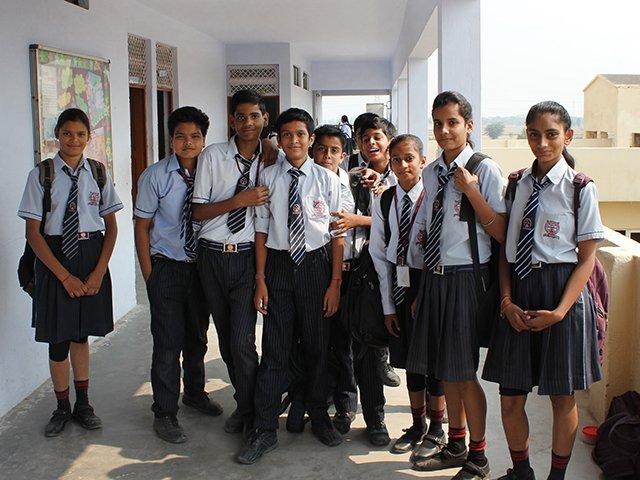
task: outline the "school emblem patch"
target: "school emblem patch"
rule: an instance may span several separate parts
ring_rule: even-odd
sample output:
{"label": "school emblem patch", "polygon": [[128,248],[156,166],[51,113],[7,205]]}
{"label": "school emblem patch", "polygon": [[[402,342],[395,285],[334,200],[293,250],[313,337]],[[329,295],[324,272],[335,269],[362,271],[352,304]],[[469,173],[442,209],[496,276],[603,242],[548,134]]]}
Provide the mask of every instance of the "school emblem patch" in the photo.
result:
{"label": "school emblem patch", "polygon": [[248,183],[249,181],[247,176],[242,176],[239,180],[239,184],[242,188],[246,188],[248,185]]}
{"label": "school emblem patch", "polygon": [[461,200],[455,200],[454,203],[454,216],[460,216],[461,206]]}
{"label": "school emblem patch", "polygon": [[440,201],[437,199],[435,199],[433,203],[433,210],[436,211],[440,208]]}
{"label": "school emblem patch", "polygon": [[323,200],[314,200],[313,203],[313,209],[316,216],[324,216],[326,211],[326,205]]}
{"label": "school emblem patch", "polygon": [[99,202],[100,196],[99,192],[90,192],[89,197],[89,205],[93,206],[97,206]]}
{"label": "school emblem patch", "polygon": [[292,211],[293,215],[300,215],[301,211],[301,207],[299,203],[298,205],[297,203],[292,206]]}
{"label": "school emblem patch", "polygon": [[72,202],[68,204],[68,211],[72,213],[76,212],[77,208],[77,204],[74,202]]}
{"label": "school emblem patch", "polygon": [[420,229],[416,237],[416,245],[417,245],[423,248],[426,244],[426,230],[422,229]]}
{"label": "school emblem patch", "polygon": [[534,227],[533,226],[531,218],[527,217],[523,219],[522,224],[522,228],[526,230],[530,230]]}
{"label": "school emblem patch", "polygon": [[546,237],[558,239],[559,238],[558,234],[560,229],[560,222],[551,220],[547,220],[545,223],[544,228],[544,236]]}

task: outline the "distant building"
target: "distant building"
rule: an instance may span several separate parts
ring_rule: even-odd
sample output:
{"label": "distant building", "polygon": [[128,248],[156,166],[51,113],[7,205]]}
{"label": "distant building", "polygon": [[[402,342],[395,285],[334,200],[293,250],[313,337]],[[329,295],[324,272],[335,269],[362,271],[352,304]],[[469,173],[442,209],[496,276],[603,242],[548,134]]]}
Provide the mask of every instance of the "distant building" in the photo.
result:
{"label": "distant building", "polygon": [[640,75],[604,74],[598,74],[584,89],[584,122],[585,138],[611,139],[614,147],[640,147],[640,94]]}

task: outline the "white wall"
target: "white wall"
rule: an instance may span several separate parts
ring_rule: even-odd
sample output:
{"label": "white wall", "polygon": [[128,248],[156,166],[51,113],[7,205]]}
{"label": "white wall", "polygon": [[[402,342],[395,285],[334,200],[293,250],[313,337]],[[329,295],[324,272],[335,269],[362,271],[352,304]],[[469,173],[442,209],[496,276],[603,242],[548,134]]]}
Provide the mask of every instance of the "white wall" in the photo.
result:
{"label": "white wall", "polygon": [[[313,116],[313,95],[311,91],[311,85],[309,85],[309,90],[306,90],[302,87],[303,83],[303,73],[306,72],[310,77],[310,83],[312,78],[311,67],[311,63],[297,51],[296,46],[292,44],[291,49],[291,70],[292,76],[291,87],[291,106],[304,109]],[[300,68],[300,86],[295,86],[293,83],[293,64]]]}
{"label": "white wall", "polygon": [[354,90],[359,91],[390,90],[393,85],[391,74],[391,65],[389,61],[323,61],[311,63],[311,89],[323,91],[347,91]]}
{"label": "white wall", "polygon": [[0,211],[0,340],[0,415],[4,414],[48,377],[46,344],[35,344],[30,326],[31,305],[28,296],[19,289],[15,273],[17,262],[24,246],[24,221],[15,216],[27,173],[33,166],[33,133],[28,46],[36,43],[74,52],[104,57],[111,60],[111,88],[114,162],[114,182],[126,208],[118,214],[119,232],[117,244],[110,266],[114,291],[114,313],[116,318],[121,317],[135,305],[135,261],[132,226],[127,35],[132,33],[177,47],[179,72],[179,100],[181,105],[190,104],[199,106],[210,116],[213,125],[207,141],[224,139],[226,111],[224,49],[219,42],[130,0],[91,0],[89,11],[62,1],[38,0],[1,2],[0,58],[3,78],[0,99],[4,114],[0,118],[0,143],[6,147],[0,161],[3,171],[11,173],[0,191],[0,203],[6,207]]}
{"label": "white wall", "polygon": [[292,102],[291,93],[292,78],[291,53],[291,47],[289,43],[264,43],[260,44],[227,44],[225,48],[226,56],[226,64],[279,64],[279,76],[280,108],[283,110],[290,107]]}

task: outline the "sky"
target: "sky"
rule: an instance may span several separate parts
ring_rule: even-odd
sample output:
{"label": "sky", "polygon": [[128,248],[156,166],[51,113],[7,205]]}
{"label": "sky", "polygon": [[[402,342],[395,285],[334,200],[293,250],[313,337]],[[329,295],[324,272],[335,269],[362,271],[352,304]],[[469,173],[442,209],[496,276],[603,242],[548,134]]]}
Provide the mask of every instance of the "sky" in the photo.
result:
{"label": "sky", "polygon": [[[583,117],[583,89],[599,73],[640,74],[640,0],[632,0],[482,0],[481,36],[482,74],[482,117],[524,115],[531,105],[543,100],[553,99],[563,104],[572,116]],[[337,119],[344,113],[352,117],[363,111],[367,100],[354,97],[324,97],[323,102],[323,117],[326,121]],[[430,78],[436,71],[438,62],[430,61]],[[434,79],[430,84],[429,98],[435,97]]]}

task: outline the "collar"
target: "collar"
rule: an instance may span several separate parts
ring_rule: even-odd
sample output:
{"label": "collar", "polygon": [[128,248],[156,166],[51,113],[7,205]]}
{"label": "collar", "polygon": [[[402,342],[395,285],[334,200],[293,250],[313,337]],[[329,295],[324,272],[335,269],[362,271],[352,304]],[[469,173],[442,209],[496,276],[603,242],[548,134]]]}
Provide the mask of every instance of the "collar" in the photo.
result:
{"label": "collar", "polygon": [[[58,152],[53,158],[54,169],[55,173],[63,172],[62,168],[69,165],[63,160]],[[87,161],[85,161],[86,157],[83,155],[78,167],[77,171],[79,172],[81,167],[90,172],[91,170],[89,165]],[[74,173],[76,172],[71,172]]]}
{"label": "collar", "polygon": [[[551,181],[552,183],[557,185],[563,178],[565,174],[569,167],[564,158],[561,156],[554,166],[546,174],[545,178]],[[531,176],[533,180],[533,165],[523,173],[523,178],[527,176]],[[544,177],[542,180],[544,181]]]}
{"label": "collar", "polygon": [[347,186],[347,187],[350,185],[349,176],[347,172],[339,166],[338,171],[338,175],[340,179],[342,185]]}
{"label": "collar", "polygon": [[174,171],[180,171],[180,165],[176,155],[172,154],[168,159],[167,163],[166,164],[166,172],[168,173]]}
{"label": "collar", "polygon": [[409,192],[405,192],[399,184],[396,185],[396,200],[401,206],[405,196],[409,196],[412,201],[413,205],[415,205],[419,198],[421,193],[424,188],[422,180],[419,180],[412,188]]}
{"label": "collar", "polygon": [[[299,170],[306,176],[310,175],[315,164],[313,160],[308,156],[305,161],[300,167]],[[289,169],[294,168],[285,157],[285,161],[281,165],[281,170],[286,173]],[[317,167],[320,168],[325,168],[323,167]]]}
{"label": "collar", "polygon": [[366,166],[368,165],[368,161],[364,158],[362,154],[359,151],[358,156],[359,162],[359,166]]}
{"label": "collar", "polygon": [[444,160],[444,151],[435,163],[434,168],[440,166],[445,169],[443,171],[448,171],[454,163],[459,167],[465,167],[474,152],[469,143],[463,150],[453,161],[448,168]]}
{"label": "collar", "polygon": [[[227,159],[235,160],[235,156],[239,153],[236,141],[236,135],[234,135],[228,140],[227,155]],[[262,154],[262,143],[261,139],[258,143],[257,152],[259,158]],[[252,158],[252,160],[255,156],[255,152]]]}

